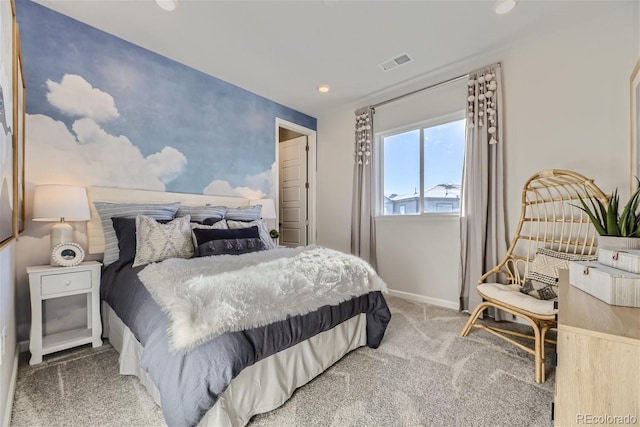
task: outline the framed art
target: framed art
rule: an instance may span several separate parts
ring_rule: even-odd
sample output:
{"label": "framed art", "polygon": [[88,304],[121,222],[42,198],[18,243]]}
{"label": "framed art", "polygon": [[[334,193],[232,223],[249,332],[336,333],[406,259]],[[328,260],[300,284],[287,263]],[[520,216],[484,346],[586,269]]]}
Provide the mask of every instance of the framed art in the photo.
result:
{"label": "framed art", "polygon": [[630,78],[630,109],[631,115],[630,119],[631,125],[631,192],[633,192],[636,186],[636,177],[640,178],[640,92],[640,58],[635,66]]}
{"label": "framed art", "polygon": [[14,44],[13,36],[15,19],[13,1],[0,1],[0,248],[15,236],[14,219],[14,166],[13,143],[14,107],[13,99],[14,83],[14,58],[13,54]]}
{"label": "framed art", "polygon": [[25,118],[26,94],[20,44],[19,29],[16,23],[14,34],[15,79],[14,86],[14,191],[14,222],[15,234],[17,235],[23,231],[25,226],[25,180],[24,172],[25,150]]}

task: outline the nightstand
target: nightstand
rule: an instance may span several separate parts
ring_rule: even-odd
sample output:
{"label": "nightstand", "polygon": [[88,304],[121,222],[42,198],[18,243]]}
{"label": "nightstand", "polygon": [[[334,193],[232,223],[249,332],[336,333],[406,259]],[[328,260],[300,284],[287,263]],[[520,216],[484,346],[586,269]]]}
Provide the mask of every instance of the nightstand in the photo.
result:
{"label": "nightstand", "polygon": [[[85,344],[91,343],[94,348],[102,345],[101,335],[102,329],[99,304],[100,298],[99,291],[100,287],[101,263],[93,261],[88,261],[72,267],[38,266],[27,267],[29,278],[31,305],[30,351],[32,356],[29,363],[32,365],[42,362],[43,355]],[[42,313],[43,300],[68,296],[86,293],[87,307],[87,327],[59,333],[43,336]]]}

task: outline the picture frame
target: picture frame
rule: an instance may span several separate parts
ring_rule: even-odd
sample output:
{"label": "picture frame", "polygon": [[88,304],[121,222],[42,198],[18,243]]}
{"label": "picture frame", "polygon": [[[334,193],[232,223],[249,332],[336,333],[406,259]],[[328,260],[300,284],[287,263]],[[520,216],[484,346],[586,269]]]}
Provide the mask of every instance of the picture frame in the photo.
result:
{"label": "picture frame", "polygon": [[14,27],[14,36],[15,44],[14,55],[15,59],[14,86],[14,171],[14,233],[17,237],[24,230],[26,221],[25,208],[25,174],[24,170],[25,154],[26,94],[26,88],[25,84],[19,33],[19,27],[16,23]]}
{"label": "picture frame", "polygon": [[14,140],[13,136],[14,128],[14,72],[15,68],[14,59],[14,44],[15,6],[14,1],[0,1],[0,249],[6,246],[15,238],[14,187]]}
{"label": "picture frame", "polygon": [[640,59],[638,59],[630,78],[630,120],[631,157],[631,180],[630,184],[632,194],[636,187],[636,177],[640,178]]}

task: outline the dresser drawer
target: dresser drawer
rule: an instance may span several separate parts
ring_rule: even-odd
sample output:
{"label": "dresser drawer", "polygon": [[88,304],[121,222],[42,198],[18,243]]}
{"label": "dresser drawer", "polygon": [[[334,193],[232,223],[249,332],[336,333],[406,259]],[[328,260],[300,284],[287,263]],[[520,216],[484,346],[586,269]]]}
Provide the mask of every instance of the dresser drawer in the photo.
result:
{"label": "dresser drawer", "polygon": [[43,296],[72,291],[86,289],[90,289],[92,284],[91,279],[91,271],[87,270],[86,271],[70,272],[60,274],[46,275],[41,277],[41,293]]}

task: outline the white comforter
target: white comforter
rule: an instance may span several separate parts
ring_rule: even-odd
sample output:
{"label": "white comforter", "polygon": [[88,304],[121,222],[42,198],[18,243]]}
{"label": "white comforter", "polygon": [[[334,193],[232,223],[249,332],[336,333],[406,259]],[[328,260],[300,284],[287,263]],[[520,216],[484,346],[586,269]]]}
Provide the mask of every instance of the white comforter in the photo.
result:
{"label": "white comforter", "polygon": [[386,285],[369,264],[357,257],[321,247],[312,246],[293,249],[277,249],[236,256],[229,255],[187,259],[172,259],[149,265],[139,273],[139,277],[154,299],[169,318],[168,336],[171,349],[175,351],[190,349],[225,332],[242,330],[266,325],[292,316],[305,314],[325,305],[336,305],[357,296],[376,290],[386,291]]}

